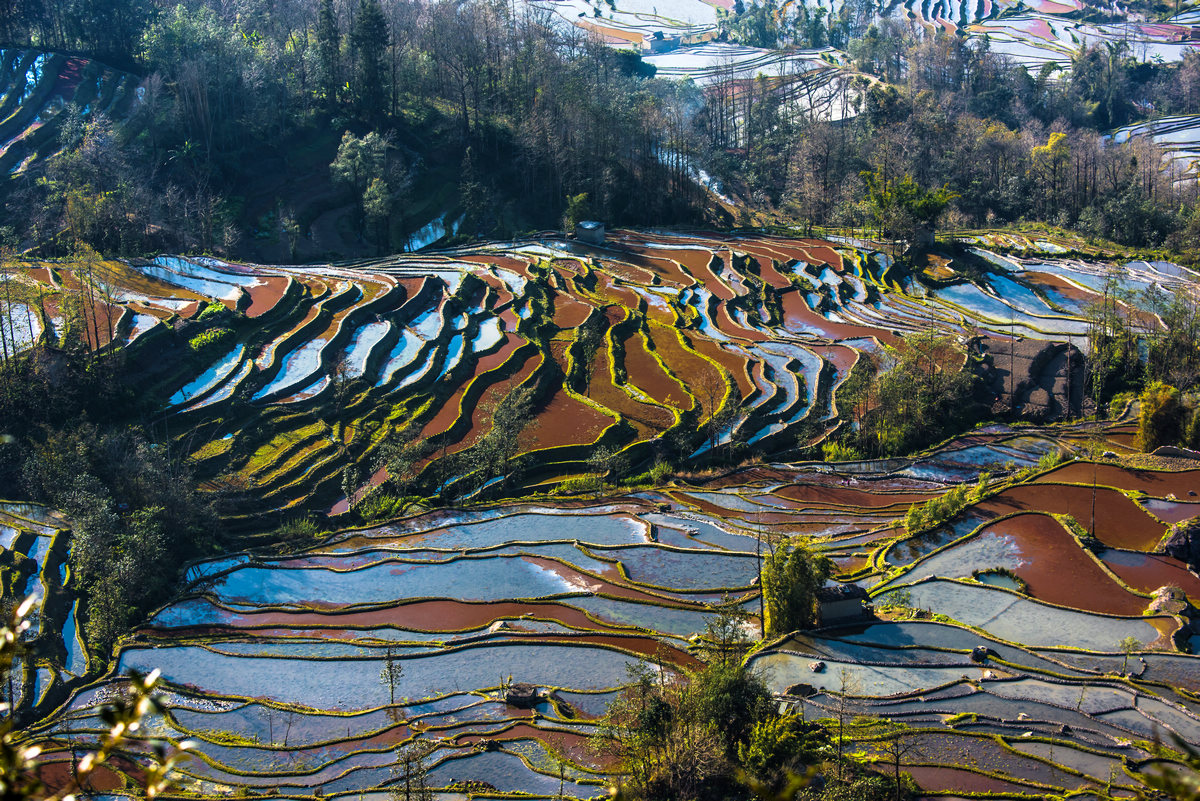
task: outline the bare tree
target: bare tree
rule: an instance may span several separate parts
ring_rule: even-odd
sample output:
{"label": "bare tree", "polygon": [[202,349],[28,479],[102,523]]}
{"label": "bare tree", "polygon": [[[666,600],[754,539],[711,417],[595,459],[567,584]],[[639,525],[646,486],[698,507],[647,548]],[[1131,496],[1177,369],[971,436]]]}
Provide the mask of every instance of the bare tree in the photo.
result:
{"label": "bare tree", "polygon": [[389,703],[394,707],[396,687],[404,673],[403,665],[395,655],[392,647],[388,645],[380,673],[380,683],[389,689]]}

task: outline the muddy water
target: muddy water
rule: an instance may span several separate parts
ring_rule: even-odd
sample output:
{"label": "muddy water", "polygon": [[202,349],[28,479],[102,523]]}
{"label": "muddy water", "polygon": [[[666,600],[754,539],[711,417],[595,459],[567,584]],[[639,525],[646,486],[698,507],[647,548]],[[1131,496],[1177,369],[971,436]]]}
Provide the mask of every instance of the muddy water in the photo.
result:
{"label": "muddy water", "polygon": [[1129,499],[1115,490],[1102,487],[1095,490],[1093,519],[1093,489],[1089,487],[1037,483],[1008,489],[987,501],[992,508],[1011,511],[1034,510],[1057,514],[1070,514],[1087,531],[1093,530],[1100,541],[1111,547],[1139,550],[1152,550],[1165,533],[1165,528]]}

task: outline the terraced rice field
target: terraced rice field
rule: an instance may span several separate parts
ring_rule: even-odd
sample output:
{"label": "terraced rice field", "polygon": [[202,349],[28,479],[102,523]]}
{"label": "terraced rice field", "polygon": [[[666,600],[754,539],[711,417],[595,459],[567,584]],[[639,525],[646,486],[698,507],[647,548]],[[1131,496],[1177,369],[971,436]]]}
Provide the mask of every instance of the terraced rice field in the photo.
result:
{"label": "terraced rice field", "polygon": [[11,175],[18,174],[58,152],[61,147],[59,135],[66,108],[71,104],[79,109],[83,118],[98,111],[117,123],[126,119],[140,104],[142,78],[119,71],[85,58],[10,48],[0,50],[0,172]]}
{"label": "terraced rice field", "polygon": [[[192,564],[181,593],[121,646],[115,668],[85,678],[68,605],[48,606],[41,625],[61,620],[67,670],[44,661],[26,674],[21,697],[50,715],[40,727],[52,763],[97,736],[96,706],[120,690],[122,670],[160,668],[167,682],[168,713],[151,721],[144,734],[195,742],[196,756],[182,767],[181,789],[205,798],[248,792],[281,797],[348,797],[385,791],[397,781],[396,748],[426,741],[432,785],[449,790],[471,780],[483,797],[592,797],[602,793],[613,767],[588,743],[632,662],[651,657],[667,672],[694,667],[697,637],[722,599],[740,602],[757,628],[757,549],[798,536],[836,561],[838,580],[868,589],[877,617],[771,641],[749,659],[787,706],[812,718],[837,716],[844,686],[852,714],[884,717],[911,727],[903,767],[930,793],[992,792],[1026,797],[1133,788],[1151,739],[1174,732],[1193,742],[1200,738],[1200,669],[1188,650],[1188,622],[1170,610],[1146,611],[1158,586],[1181,583],[1194,601],[1200,584],[1171,557],[1149,555],[1192,486],[1200,488],[1200,471],[1164,473],[1079,461],[1028,475],[1016,484],[995,480],[983,498],[931,533],[909,538],[901,522],[907,508],[977,474],[985,453],[1030,467],[1048,450],[1122,432],[1121,423],[1016,430],[996,425],[916,458],[886,462],[760,466],[701,484],[677,483],[655,491],[575,503],[521,502],[422,513],[376,527],[342,531],[312,548],[288,555],[234,554]],[[46,583],[48,599],[62,594],[54,547],[34,546],[48,531],[68,525],[44,509],[4,506],[5,546],[24,556],[14,569]],[[1080,540],[1062,514],[1088,527],[1070,498],[1098,490],[1097,551]],[[507,689],[521,682],[540,688],[533,708],[513,705]],[[1020,589],[991,584],[987,575],[1003,567],[1021,580]],[[1142,643],[1127,665],[1116,644],[1127,636]],[[107,777],[118,788],[122,770],[136,776],[136,754]],[[865,733],[853,747],[870,752],[879,746]],[[403,667],[394,682],[385,679],[388,661]],[[1130,508],[1110,520],[1116,497]]]}
{"label": "terraced rice field", "polygon": [[[819,51],[763,50],[718,41],[721,16],[732,13],[733,4],[725,0],[617,0],[607,3],[578,0],[526,0],[527,4],[565,26],[576,26],[614,47],[640,50],[663,78],[690,79],[703,86],[711,84],[719,73],[727,80],[750,80],[759,75],[777,79],[777,88],[792,101],[804,103],[814,116],[835,120],[856,113],[855,105],[847,100],[848,59],[844,53],[829,48]],[[933,32],[950,33],[986,41],[989,49],[1029,68],[1032,74],[1048,63],[1067,70],[1079,48],[1102,42],[1122,42],[1139,62],[1175,62],[1200,45],[1193,33],[1199,11],[1184,4],[1176,16],[1164,21],[1149,21],[1139,14],[1112,7],[1119,15],[1110,22],[1082,22],[1079,17],[1089,6],[1080,0],[890,0],[873,10],[874,16],[910,22]],[[843,8],[844,0],[785,0],[776,13],[781,30],[790,28],[803,5],[826,12],[829,19],[860,12]]]}
{"label": "terraced rice field", "polygon": [[1137,139],[1148,139],[1163,148],[1167,157],[1171,159],[1182,175],[1194,179],[1200,172],[1200,115],[1181,115],[1172,117],[1167,117],[1119,129],[1112,134],[1113,140],[1120,143]]}
{"label": "terraced rice field", "polygon": [[[758,552],[785,537],[799,537],[835,560],[838,580],[867,589],[879,617],[858,625],[794,635],[768,644],[751,658],[786,704],[817,718],[833,714],[845,679],[854,711],[907,723],[916,734],[905,767],[930,792],[1062,793],[1133,785],[1149,739],[1172,732],[1200,739],[1199,679],[1179,604],[1151,607],[1159,587],[1178,586],[1194,601],[1200,584],[1181,562],[1154,552],[1170,524],[1196,516],[1200,471],[1165,473],[1077,461],[1037,473],[1039,459],[1099,437],[1116,453],[1128,453],[1130,423],[980,429],[917,458],[833,464],[789,464],[778,461],[840,425],[836,391],[855,362],[922,330],[1084,340],[1084,305],[1102,289],[1107,266],[1059,256],[1065,243],[980,233],[974,259],[992,271],[969,283],[952,260],[914,277],[894,271],[885,255],[849,242],[618,232],[600,249],[556,237],[336,266],[265,267],[186,257],[102,264],[86,277],[67,263],[27,264],[21,283],[40,337],[59,337],[61,295],[88,280],[103,283],[108,333],[98,347],[124,347],[158,400],[158,414],[210,475],[241,476],[247,524],[291,507],[340,504],[343,467],[357,463],[366,484],[384,479],[371,460],[388,431],[414,422],[448,454],[472,449],[486,432],[495,406],[519,386],[541,388],[514,463],[530,466],[507,488],[475,480],[474,496],[543,490],[586,472],[596,442],[625,454],[632,468],[649,462],[660,437],[680,437],[698,461],[735,439],[768,462],[706,481],[593,500],[481,503],[466,511],[431,511],[373,528],[346,530],[298,554],[233,554],[192,565],[178,598],[154,614],[109,667],[87,654],[77,633],[75,592],[65,570],[67,521],[38,506],[0,506],[0,578],[7,593],[42,591],[37,628],[48,649],[19,675],[16,696],[38,717],[54,763],[97,735],[96,706],[120,689],[124,670],[162,668],[170,711],[145,732],[199,743],[181,786],[203,797],[258,791],[281,797],[363,795],[394,783],[397,746],[427,740],[432,781],[444,789],[482,780],[498,794],[597,796],[613,769],[587,742],[634,661],[652,656],[668,671],[695,666],[697,637],[722,600],[740,602],[757,628]],[[996,479],[985,495],[938,529],[909,537],[902,522],[907,509],[999,465],[1035,471],[1016,483]],[[1192,276],[1172,264],[1133,262],[1121,266],[1132,284],[1192,291]],[[187,342],[215,325],[232,331],[220,348],[190,354]],[[541,688],[532,710],[505,702],[513,683]],[[111,790],[138,772],[134,753],[102,779]],[[1126,667],[1117,643],[1130,636],[1143,645]],[[380,681],[388,660],[403,668],[395,682]],[[467,485],[470,475],[448,475],[442,488]],[[589,357],[580,331],[598,331]],[[987,248],[1043,255],[1020,259]]]}
{"label": "terraced rice field", "polygon": [[[988,271],[972,283],[958,264],[943,261],[916,277],[893,270],[886,255],[861,245],[814,240],[618,232],[600,249],[556,237],[344,265],[291,268],[233,264],[209,258],[160,257],[151,262],[104,262],[88,279],[69,263],[26,264],[21,281],[34,333],[50,342],[64,333],[57,311],[63,293],[89,280],[102,287],[100,347],[125,346],[161,416],[208,477],[233,477],[246,491],[245,520],[313,503],[344,510],[344,470],[357,470],[356,498],[386,478],[377,461],[381,444],[393,431],[414,426],[436,448],[417,471],[448,495],[482,498],[522,486],[544,490],[590,472],[590,455],[601,446],[621,454],[631,468],[646,469],[665,440],[694,459],[707,460],[735,443],[748,454],[777,458],[817,442],[844,423],[837,402],[839,388],[863,354],[876,358],[914,332],[931,330],[962,338],[980,333],[1086,344],[1086,306],[1101,294],[1109,266],[1073,259],[1004,257],[986,249],[1019,245],[1013,237],[980,234],[971,266]],[[479,461],[453,462],[455,454],[472,453],[490,430],[492,415],[517,388],[529,388],[535,398],[532,421],[520,431],[505,487]],[[1160,286],[1195,292],[1190,272],[1164,263],[1131,262],[1120,267],[1130,287]],[[196,337],[215,328],[228,329],[220,346],[193,353]],[[960,470],[966,475],[993,454],[966,452]],[[1053,242],[1023,240],[1025,252],[1063,250]]]}

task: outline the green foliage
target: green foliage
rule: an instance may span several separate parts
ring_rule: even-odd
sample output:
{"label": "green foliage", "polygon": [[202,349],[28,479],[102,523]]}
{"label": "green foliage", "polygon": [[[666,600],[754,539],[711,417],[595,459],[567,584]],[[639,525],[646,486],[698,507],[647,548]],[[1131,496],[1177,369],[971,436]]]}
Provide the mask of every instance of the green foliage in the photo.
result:
{"label": "green foliage", "polygon": [[591,214],[587,193],[581,193],[568,197],[562,223],[564,230],[568,233],[573,233],[577,224],[587,219]]}
{"label": "green foliage", "polygon": [[1110,401],[1108,405],[1108,418],[1116,418],[1122,414],[1129,403],[1137,399],[1137,393],[1129,391],[1116,393]]}
{"label": "green foliage", "polygon": [[188,342],[189,349],[194,353],[201,356],[208,355],[223,348],[234,338],[234,332],[229,328],[218,327],[203,331],[190,338]]}
{"label": "green foliage", "polygon": [[847,410],[858,417],[858,432],[845,434],[840,441],[866,456],[884,457],[908,453],[941,440],[974,424],[985,410],[974,398],[978,377],[969,369],[959,369],[965,358],[963,352],[952,339],[930,332],[909,336],[901,349],[889,352],[889,357],[894,363],[886,370],[856,369],[851,378],[854,383],[850,397],[839,396],[839,406],[845,401]]}
{"label": "green foliage", "polygon": [[1195,450],[1200,450],[1200,407],[1197,407],[1192,413],[1186,430],[1184,440],[1186,447]]}
{"label": "green foliage", "polygon": [[23,466],[24,484],[33,498],[63,511],[72,522],[71,569],[87,600],[86,631],[90,644],[103,653],[127,627],[135,614],[156,605],[172,588],[178,570],[186,560],[204,552],[211,544],[215,528],[215,514],[209,502],[197,493],[187,464],[134,429],[105,431],[86,425],[67,431],[47,432],[44,439],[34,445]]}
{"label": "green foliage", "polygon": [[390,42],[389,23],[378,0],[360,0],[350,35],[352,50],[357,56],[354,78],[354,95],[359,114],[364,120],[383,116],[385,109],[384,97],[386,51]]}
{"label": "green foliage", "polygon": [[555,491],[558,494],[570,495],[594,492],[596,488],[597,479],[591,476],[575,476],[560,482]]}
{"label": "green foliage", "polygon": [[1099,404],[1106,398],[1140,385],[1143,379],[1143,367],[1138,335],[1125,310],[1133,303],[1133,295],[1126,287],[1122,273],[1113,268],[1106,275],[1101,302],[1088,307],[1089,389],[1092,396]]}
{"label": "green foliage", "polygon": [[898,179],[878,171],[861,173],[866,189],[866,203],[879,231],[885,236],[910,242],[916,241],[922,229],[931,231],[938,217],[957,195],[945,186],[931,190],[924,189],[910,175],[905,174]]}
{"label": "green foliage", "polygon": [[391,212],[391,197],[389,188],[386,182],[380,177],[373,177],[364,192],[362,198],[362,204],[363,213],[370,229],[375,231],[374,237],[378,238],[381,246],[386,245],[382,232]]}
{"label": "green foliage", "polygon": [[1186,412],[1183,406],[1180,391],[1174,387],[1156,381],[1147,386],[1139,397],[1140,405],[1138,417],[1138,447],[1145,452],[1149,452],[1163,445],[1173,445],[1181,443]]}
{"label": "green foliage", "polygon": [[377,467],[386,468],[389,483],[395,488],[401,497],[408,495],[416,480],[419,468],[426,458],[433,453],[435,446],[428,440],[418,438],[422,426],[411,423],[400,429],[391,432],[383,441],[377,461]]}
{"label": "green foliage", "polygon": [[310,517],[295,517],[285,522],[274,531],[274,536],[284,542],[301,547],[310,544],[323,533],[320,528]]}
{"label": "green foliage", "polygon": [[200,322],[211,322],[224,316],[228,309],[223,303],[213,301],[205,303],[204,307],[200,313],[196,316],[196,320]]}
{"label": "green foliage", "polygon": [[326,108],[331,109],[335,107],[341,82],[341,64],[340,43],[341,37],[338,28],[333,6],[333,0],[319,0],[318,16],[316,30],[316,39],[318,59],[317,71],[320,90],[324,92]]}
{"label": "green foliage", "polygon": [[1156,741],[1155,751],[1165,758],[1178,759],[1179,763],[1168,763],[1159,767],[1153,767],[1137,773],[1136,777],[1143,786],[1137,795],[1140,801],[1165,798],[1171,801],[1200,801],[1200,749],[1173,732],[1172,742],[1182,756],[1181,760]]}
{"label": "green foliage", "polygon": [[671,463],[664,461],[658,461],[650,469],[642,473],[629,476],[617,481],[621,486],[630,487],[660,487],[671,474],[672,470]]}
{"label": "green foliage", "polygon": [[964,484],[954,487],[941,496],[932,499],[922,504],[912,504],[905,516],[905,525],[910,536],[923,533],[939,526],[952,518],[967,506],[979,499],[981,491],[986,490],[986,478],[974,489]]}
{"label": "green foliage", "polygon": [[411,502],[413,498],[399,497],[382,489],[376,489],[365,497],[353,508],[356,515],[365,522],[372,522],[390,519],[401,516]]}
{"label": "green foliage", "polygon": [[738,757],[743,768],[768,792],[777,792],[785,786],[790,776],[800,773],[803,766],[818,761],[829,748],[829,734],[819,726],[807,723],[797,715],[776,715],[757,721],[745,742],[739,746]]}
{"label": "green foliage", "polygon": [[334,181],[349,188],[353,193],[360,195],[364,193],[372,180],[381,175],[386,162],[387,142],[377,133],[373,131],[359,138],[347,131],[343,135],[334,161],[330,165],[330,172]]}
{"label": "green foliage", "polygon": [[607,480],[610,476],[615,484],[619,482],[628,466],[628,457],[624,454],[607,447],[599,447],[594,450],[588,460],[588,464],[593,473],[594,491],[598,494],[603,493]]}
{"label": "green foliage", "polygon": [[640,663],[630,668],[630,683],[610,707],[597,744],[617,760],[624,774],[624,789],[630,798],[665,800],[684,798],[706,801],[728,798],[735,787],[734,762],[738,749],[756,725],[772,713],[772,696],[762,679],[733,661],[715,662],[694,673],[679,678],[663,666]]}
{"label": "green foliage", "polygon": [[828,462],[851,461],[856,461],[861,459],[862,455],[857,448],[843,443],[839,441],[828,441],[822,444],[823,459]]}
{"label": "green foliage", "polygon": [[888,591],[885,595],[881,596],[882,600],[886,605],[904,608],[911,608],[912,604],[912,597],[911,590],[907,588],[896,588]]}
{"label": "green foliage", "polygon": [[1127,672],[1129,656],[1141,650],[1145,647],[1141,641],[1131,635],[1124,638],[1118,642],[1118,650],[1122,653],[1124,658],[1122,672],[1123,673]]}
{"label": "green foliage", "polygon": [[827,557],[812,552],[799,541],[791,544],[783,544],[769,551],[762,560],[762,590],[764,601],[764,629],[769,634],[779,634],[811,627],[816,621],[816,593],[832,573],[833,564]]}

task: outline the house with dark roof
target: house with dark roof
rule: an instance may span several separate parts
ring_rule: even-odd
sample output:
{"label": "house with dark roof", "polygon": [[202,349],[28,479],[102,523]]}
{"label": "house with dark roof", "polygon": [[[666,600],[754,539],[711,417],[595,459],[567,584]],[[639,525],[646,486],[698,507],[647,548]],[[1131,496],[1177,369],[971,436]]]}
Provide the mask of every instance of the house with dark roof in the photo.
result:
{"label": "house with dark roof", "polygon": [[869,617],[868,600],[869,596],[865,589],[855,584],[845,584],[834,582],[816,590],[818,626],[825,626],[852,622]]}

